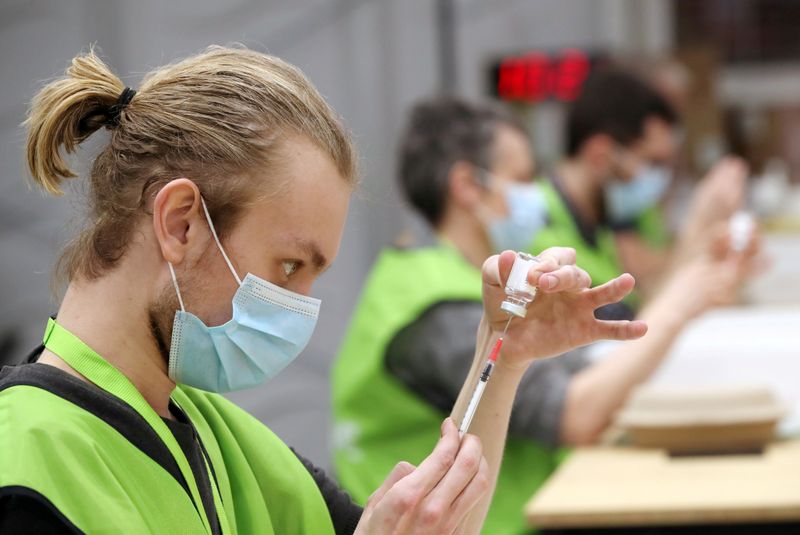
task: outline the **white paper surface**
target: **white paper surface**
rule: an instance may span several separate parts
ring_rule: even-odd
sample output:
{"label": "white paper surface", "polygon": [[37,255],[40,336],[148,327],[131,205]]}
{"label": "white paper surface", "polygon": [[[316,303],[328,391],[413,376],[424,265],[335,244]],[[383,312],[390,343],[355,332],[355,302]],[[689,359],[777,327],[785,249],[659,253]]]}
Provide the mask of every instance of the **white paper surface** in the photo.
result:
{"label": "white paper surface", "polygon": [[[711,312],[700,318],[684,331],[661,366],[647,384],[663,386],[747,385],[768,385],[790,411],[779,428],[782,435],[800,435],[800,305],[792,306],[766,306],[723,309]],[[590,355],[592,359],[602,359],[617,343],[601,343],[592,347]]]}

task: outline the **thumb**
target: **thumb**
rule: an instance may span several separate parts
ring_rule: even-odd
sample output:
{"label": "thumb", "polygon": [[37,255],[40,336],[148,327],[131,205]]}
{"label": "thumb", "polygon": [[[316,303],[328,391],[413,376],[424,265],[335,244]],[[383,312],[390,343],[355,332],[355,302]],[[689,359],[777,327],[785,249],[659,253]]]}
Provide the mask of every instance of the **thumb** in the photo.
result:
{"label": "thumb", "polygon": [[516,253],[512,251],[508,250],[500,254],[498,259],[499,281],[500,285],[504,286],[509,276],[516,258]]}
{"label": "thumb", "polygon": [[482,275],[484,284],[495,286],[504,286],[513,265],[516,254],[513,251],[507,250],[498,255],[494,255],[488,258],[484,263],[482,267]]}

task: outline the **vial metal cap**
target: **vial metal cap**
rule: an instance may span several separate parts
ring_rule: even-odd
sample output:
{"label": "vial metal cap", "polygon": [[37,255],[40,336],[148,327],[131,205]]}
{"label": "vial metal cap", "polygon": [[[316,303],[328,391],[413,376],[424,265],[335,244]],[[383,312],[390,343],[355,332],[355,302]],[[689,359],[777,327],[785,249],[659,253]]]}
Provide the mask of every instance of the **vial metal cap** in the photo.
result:
{"label": "vial metal cap", "polygon": [[523,305],[513,303],[507,300],[506,300],[501,303],[500,309],[508,313],[521,318],[525,318],[527,310],[525,306]]}

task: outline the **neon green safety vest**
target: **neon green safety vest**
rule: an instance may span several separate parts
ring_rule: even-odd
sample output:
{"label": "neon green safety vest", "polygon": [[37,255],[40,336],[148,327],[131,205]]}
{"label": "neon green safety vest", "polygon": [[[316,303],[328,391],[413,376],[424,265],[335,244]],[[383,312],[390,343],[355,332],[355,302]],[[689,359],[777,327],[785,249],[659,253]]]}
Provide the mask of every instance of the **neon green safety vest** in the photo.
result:
{"label": "neon green safety vest", "polygon": [[547,180],[539,180],[539,184],[546,200],[548,219],[548,225],[537,233],[531,246],[531,251],[535,252],[557,246],[575,248],[577,255],[576,264],[588,272],[592,279],[593,285],[600,285],[622,274],[622,269],[612,231],[604,227],[597,227],[597,245],[593,246],[584,240],[572,215],[555,187]]}
{"label": "neon green safety vest", "polygon": [[[394,466],[402,460],[417,464],[430,454],[439,438],[441,422],[447,415],[434,408],[386,370],[384,356],[387,346],[396,334],[436,303],[453,300],[481,301],[482,281],[480,271],[464,260],[454,248],[442,245],[414,250],[386,250],[380,256],[369,277],[334,368],[333,387],[335,465],[340,483],[362,504],[380,485]],[[530,440],[509,437],[493,503],[483,531],[492,534],[515,534],[524,532],[523,506],[556,467],[556,452]]]}
{"label": "neon green safety vest", "polygon": [[667,229],[662,208],[658,205],[650,208],[643,212],[636,220],[636,231],[644,240],[650,246],[657,249],[665,248],[670,244],[671,238]]}
{"label": "neon green safety vest", "polygon": [[[547,179],[538,181],[545,198],[549,220],[547,225],[537,233],[529,250],[534,254],[550,247],[570,247],[576,250],[576,264],[587,272],[591,276],[593,286],[598,286],[622,274],[623,270],[618,254],[613,231],[605,227],[598,227],[596,231],[596,246],[587,243],[581,234],[573,217],[557,190]],[[640,301],[635,290],[625,298],[624,302],[635,309]]]}
{"label": "neon green safety vest", "polygon": [[[190,465],[169,428],[124,375],[63,327],[50,319],[45,336],[45,345],[84,377],[137,412],[161,440],[177,464],[189,492],[163,466],[134,445],[105,420],[58,395],[37,386],[13,383],[0,391],[0,488],[23,487],[43,495],[75,526],[86,533],[177,534],[208,534],[210,527]],[[310,474],[291,450],[259,422],[221,396],[178,385],[171,397],[193,423],[210,460],[210,477],[216,511],[223,534],[333,534],[332,522],[325,501]]]}

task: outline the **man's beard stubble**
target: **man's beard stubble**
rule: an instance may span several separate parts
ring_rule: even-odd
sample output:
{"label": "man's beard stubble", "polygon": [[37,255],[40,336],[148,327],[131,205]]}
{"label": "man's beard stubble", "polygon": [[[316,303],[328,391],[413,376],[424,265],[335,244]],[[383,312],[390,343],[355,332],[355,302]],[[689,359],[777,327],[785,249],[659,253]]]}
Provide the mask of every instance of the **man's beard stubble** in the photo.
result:
{"label": "man's beard stubble", "polygon": [[[148,307],[148,318],[151,335],[168,369],[173,326],[176,312],[181,309],[175,287],[171,281],[164,286],[157,299]],[[184,303],[188,310],[192,310],[190,303],[196,303],[195,296],[205,295],[206,283],[195,276],[189,276],[188,272],[202,272],[208,268],[202,260],[186,270],[175,270]]]}
{"label": "man's beard stubble", "polygon": [[148,317],[151,334],[166,366],[168,366],[173,323],[176,311],[180,309],[180,305],[173,286],[170,284],[163,289],[156,301],[151,304],[148,310]]}
{"label": "man's beard stubble", "polygon": [[[162,290],[157,298],[148,309],[148,318],[151,334],[164,362],[168,369],[173,325],[176,312],[181,309],[175,287],[171,280]],[[189,303],[195,302],[193,297],[204,295],[207,284],[196,277],[187,276],[188,273],[203,273],[209,270],[209,263],[215,261],[210,254],[211,250],[216,248],[215,242],[209,237],[203,253],[195,264],[183,270],[176,269],[176,275],[183,300],[187,310],[191,310]]]}

